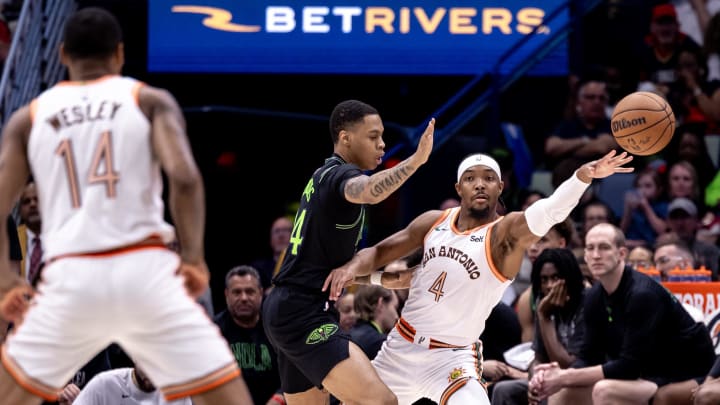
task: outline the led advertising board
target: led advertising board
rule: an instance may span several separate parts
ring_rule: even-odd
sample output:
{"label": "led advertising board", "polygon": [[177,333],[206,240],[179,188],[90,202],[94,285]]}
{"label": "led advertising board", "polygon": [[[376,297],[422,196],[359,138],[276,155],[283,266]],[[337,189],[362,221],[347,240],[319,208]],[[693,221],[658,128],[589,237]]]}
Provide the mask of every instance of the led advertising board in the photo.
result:
{"label": "led advertising board", "polygon": [[[529,73],[536,75],[567,75],[567,44],[562,34],[569,21],[568,0],[450,0],[278,0],[272,2],[253,0],[153,0],[149,3],[148,69],[153,72],[284,73],[389,74],[474,75],[490,71],[511,72],[519,64],[526,63],[551,41],[557,44]],[[515,49],[509,58],[505,56],[509,49]]]}

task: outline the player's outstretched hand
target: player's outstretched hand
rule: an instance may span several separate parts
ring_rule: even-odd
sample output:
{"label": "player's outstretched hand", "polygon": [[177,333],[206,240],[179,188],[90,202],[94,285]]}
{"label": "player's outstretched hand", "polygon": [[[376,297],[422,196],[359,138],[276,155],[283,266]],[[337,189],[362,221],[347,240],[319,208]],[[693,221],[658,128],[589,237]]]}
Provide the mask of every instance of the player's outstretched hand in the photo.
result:
{"label": "player's outstretched hand", "polygon": [[423,134],[420,139],[415,155],[418,159],[418,163],[423,164],[428,160],[433,148],[433,142],[435,126],[435,118],[431,118]]}
{"label": "player's outstretched hand", "polygon": [[343,289],[348,286],[352,285],[355,278],[355,275],[348,264],[332,270],[326,279],[321,290],[324,292],[329,290],[329,300],[333,301],[337,301],[342,293]]}
{"label": "player's outstretched hand", "polygon": [[614,149],[600,159],[586,163],[580,167],[579,174],[584,175],[590,178],[604,178],[616,173],[628,173],[633,172],[634,168],[630,167],[622,167],[633,160],[633,156],[628,154],[627,152],[623,152],[618,155]]}
{"label": "player's outstretched hand", "polygon": [[193,298],[197,299],[205,292],[209,285],[210,274],[206,263],[194,264],[183,262],[177,273],[184,277],[185,285],[188,292]]}
{"label": "player's outstretched hand", "polygon": [[25,283],[14,286],[0,295],[0,317],[9,322],[14,323],[17,327],[21,322],[30,304],[30,300],[34,292],[33,288],[26,283]]}

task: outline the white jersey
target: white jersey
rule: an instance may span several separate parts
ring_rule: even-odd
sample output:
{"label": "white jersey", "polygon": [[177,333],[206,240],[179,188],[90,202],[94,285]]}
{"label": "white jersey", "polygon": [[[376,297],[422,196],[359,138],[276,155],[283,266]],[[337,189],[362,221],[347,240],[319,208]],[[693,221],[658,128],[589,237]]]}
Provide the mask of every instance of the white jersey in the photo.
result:
{"label": "white jersey", "polygon": [[164,221],[164,205],[162,199],[162,179],[159,163],[152,151],[150,123],[138,106],[137,96],[142,83],[129,77],[107,76],[88,82],[62,82],[44,92],[30,104],[33,123],[28,143],[28,159],[37,188],[42,224],[42,240],[45,260],[62,255],[103,251],[135,243],[154,235],[161,237],[164,242],[170,242],[174,237],[174,229]]}
{"label": "white jersey", "polygon": [[77,405],[115,405],[119,404],[136,405],[192,405],[190,398],[167,402],[159,390],[148,392],[141,391],[134,382],[132,376],[132,368],[119,368],[101,372],[92,378],[73,403]]}
{"label": "white jersey", "polygon": [[403,309],[401,324],[407,324],[415,330],[415,341],[422,344],[423,337],[427,339],[426,345],[430,339],[454,346],[466,346],[477,342],[484,329],[485,322],[492,310],[500,300],[512,280],[505,278],[496,268],[491,259],[489,236],[496,221],[474,229],[463,232],[459,231],[454,224],[460,208],[456,207],[444,212],[425,237],[422,265],[413,275],[408,298]]}

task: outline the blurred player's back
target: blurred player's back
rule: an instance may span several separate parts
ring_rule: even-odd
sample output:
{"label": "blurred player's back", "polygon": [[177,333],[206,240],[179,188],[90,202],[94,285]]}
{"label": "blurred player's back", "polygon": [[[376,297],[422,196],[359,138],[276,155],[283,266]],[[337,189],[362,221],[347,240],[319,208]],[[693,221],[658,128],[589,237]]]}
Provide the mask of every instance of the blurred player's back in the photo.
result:
{"label": "blurred player's back", "polygon": [[[70,81],[60,83],[13,113],[3,129],[0,151],[0,218],[8,215],[28,176],[32,173],[37,186],[42,225],[45,264],[37,294],[19,275],[11,272],[7,260],[7,237],[0,231],[0,316],[18,325],[0,348],[0,403],[31,405],[68,399],[64,387],[80,367],[111,342],[118,343],[138,367],[143,369],[168,402],[189,396],[196,405],[236,404],[249,405],[252,401],[231,350],[203,309],[194,301],[208,289],[209,272],[204,257],[205,200],[202,178],[192,155],[181,110],[171,93],[121,76],[125,53],[119,21],[102,8],[89,7],[79,10],[67,19],[59,52]],[[167,180],[170,214],[177,231],[179,254],[169,249],[166,243],[175,237],[175,229],[164,221],[161,169]]]}
{"label": "blurred player's back", "polygon": [[63,82],[43,93],[31,105],[33,125],[28,142],[28,159],[37,185],[41,212],[43,217],[42,230],[47,258],[73,253],[102,251],[138,242],[153,234],[159,236],[167,243],[173,236],[173,228],[165,222],[160,166],[151,149],[151,129],[149,121],[138,106],[137,95],[142,83],[127,77],[109,75],[90,82]]}

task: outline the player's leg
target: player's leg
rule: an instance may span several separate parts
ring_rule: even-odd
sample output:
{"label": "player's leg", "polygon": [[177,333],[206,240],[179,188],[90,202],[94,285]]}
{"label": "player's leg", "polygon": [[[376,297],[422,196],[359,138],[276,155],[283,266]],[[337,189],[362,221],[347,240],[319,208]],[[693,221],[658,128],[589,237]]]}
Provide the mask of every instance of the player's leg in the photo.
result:
{"label": "player's leg", "polygon": [[285,400],[288,405],[311,405],[318,404],[323,405],[329,403],[330,397],[328,392],[317,387],[311,382],[295,364],[286,357],[282,351],[277,351],[277,359],[278,371]]}
{"label": "player's leg", "polygon": [[698,388],[699,384],[695,379],[689,379],[689,380],[668,384],[659,388],[653,398],[653,405],[692,405],[693,401],[692,394],[694,390]]}
{"label": "player's leg", "polygon": [[192,397],[192,401],[194,405],[236,404],[243,404],[252,405],[252,400],[250,399],[250,394],[244,381],[240,377],[236,377],[216,388],[215,388]]}
{"label": "player's leg", "polygon": [[695,394],[694,401],[694,405],[711,405],[720,403],[720,380],[718,378],[707,381],[700,385]]}
{"label": "player's leg", "polygon": [[349,341],[349,357],[335,366],[325,378],[322,383],[324,387],[345,404],[398,404],[397,399],[387,386],[383,383],[364,352],[355,344]]}
{"label": "player's leg", "polygon": [[474,344],[460,348],[445,348],[427,349],[424,357],[428,370],[424,383],[429,386],[430,392],[429,398],[441,405],[446,404],[461,404],[465,403],[482,404],[490,404],[487,390],[480,382],[482,371],[482,345],[479,341]]}
{"label": "player's leg", "polygon": [[112,290],[103,269],[78,259],[63,259],[47,265],[43,272],[43,280],[23,321],[9,335],[2,348],[2,365],[0,371],[0,402],[11,404],[39,404],[44,400],[54,402],[63,388],[77,370],[110,343],[110,332],[112,314],[105,312],[105,302]]}
{"label": "player's leg", "polygon": [[[396,403],[394,396],[380,380],[367,357],[355,344],[351,344],[349,336],[341,331],[335,316],[326,311],[326,298],[317,294],[304,292],[294,288],[276,286],[263,303],[262,319],[266,334],[278,354],[278,362],[281,373],[282,389],[293,404],[304,404],[326,399],[321,390],[327,391],[346,404],[352,404],[358,401],[375,404]],[[302,376],[299,381],[286,371],[295,369],[297,377]],[[288,370],[283,369],[283,361],[286,361]]]}
{"label": "player's leg", "polygon": [[155,385],[161,390],[168,401],[191,396],[196,404],[252,404],[247,386],[240,376],[240,371],[227,343],[216,326],[208,317],[203,308],[188,295],[184,288],[182,277],[176,274],[180,259],[170,251],[155,249],[149,249],[123,254],[121,268],[116,268],[116,290],[113,295],[122,298],[122,311],[115,320],[128,326],[117,334],[117,341],[134,362],[146,372]]}
{"label": "player's leg", "polygon": [[5,367],[0,367],[0,393],[2,393],[2,398],[7,401],[7,403],[22,405],[33,405],[42,404],[43,398],[22,387],[16,378],[12,377],[8,372]]}
{"label": "player's leg", "polygon": [[[307,327],[315,322],[317,318],[323,319],[327,317],[321,302],[305,294],[297,293],[290,289],[276,286],[263,300],[261,317],[266,336],[276,350],[278,370],[281,382],[281,387],[287,405],[324,405],[329,403],[330,397],[329,393],[320,387],[321,381],[312,382],[298,366],[310,367],[319,363],[307,353],[316,350],[323,351],[323,346],[320,331],[324,333],[325,329],[321,327],[318,333],[314,335],[305,331]],[[329,352],[330,356],[326,356],[321,351],[311,356],[334,357],[337,353]],[[334,320],[327,318],[328,326]],[[329,330],[331,338],[334,331]]]}
{"label": "player's leg", "polygon": [[439,405],[457,405],[470,404],[489,405],[490,403],[487,392],[478,380],[470,378],[462,380],[458,380],[454,392],[448,392],[447,395],[442,398]]}
{"label": "player's leg", "polygon": [[328,393],[317,388],[313,387],[306,391],[292,394],[288,393],[284,393],[285,400],[288,405],[324,405],[329,404],[329,395]]}
{"label": "player's leg", "polygon": [[626,380],[606,379],[597,382],[594,386],[592,392],[592,399],[594,405],[612,404],[616,405],[623,404],[645,404],[651,399],[656,392],[658,388],[656,383],[646,380]]}
{"label": "player's leg", "polygon": [[395,327],[389,334],[381,349],[371,362],[381,381],[396,395],[399,405],[410,405],[415,403],[423,397],[431,398],[432,394],[425,383],[428,378],[432,379],[429,365],[434,364],[434,359],[428,359],[428,349],[405,340],[398,332]]}

